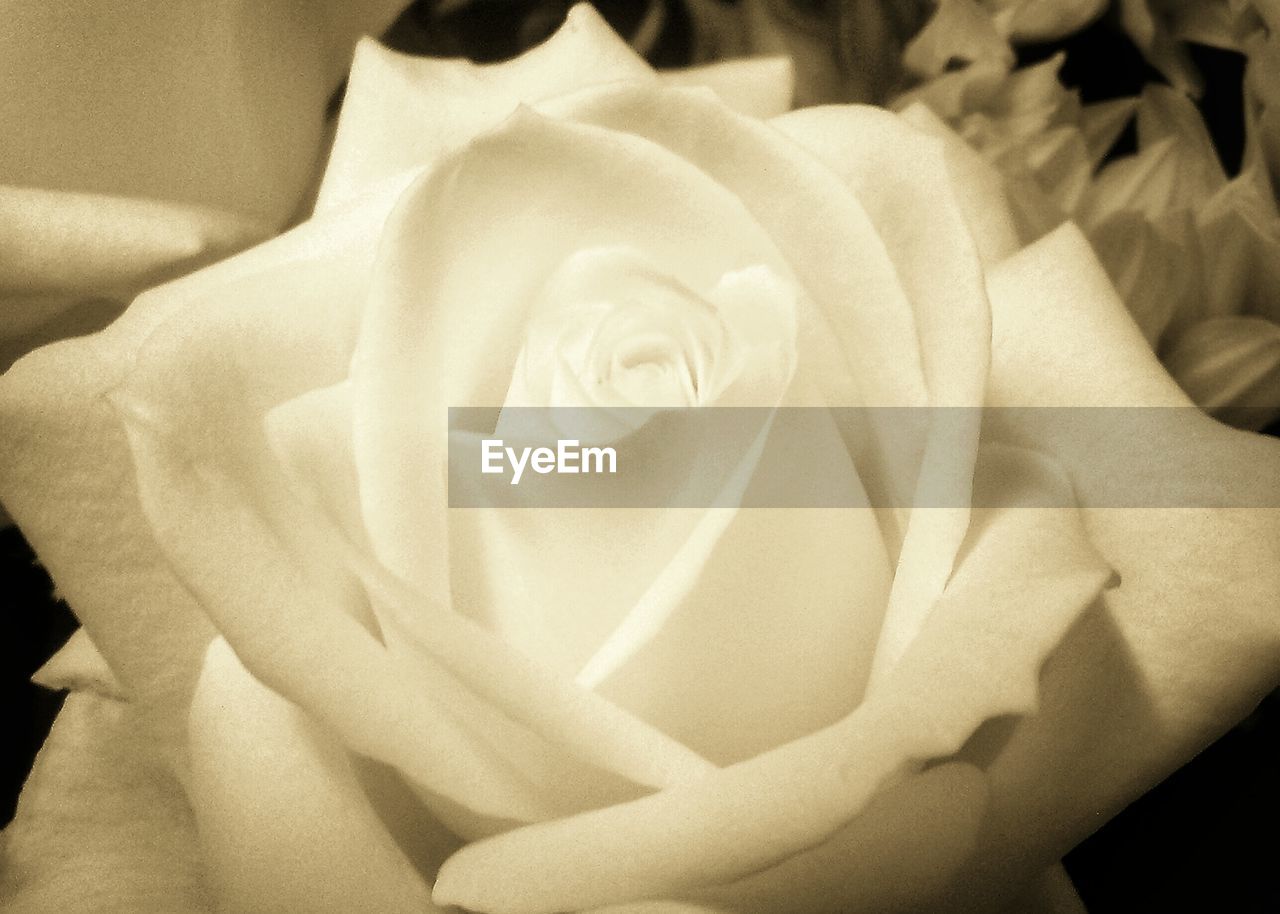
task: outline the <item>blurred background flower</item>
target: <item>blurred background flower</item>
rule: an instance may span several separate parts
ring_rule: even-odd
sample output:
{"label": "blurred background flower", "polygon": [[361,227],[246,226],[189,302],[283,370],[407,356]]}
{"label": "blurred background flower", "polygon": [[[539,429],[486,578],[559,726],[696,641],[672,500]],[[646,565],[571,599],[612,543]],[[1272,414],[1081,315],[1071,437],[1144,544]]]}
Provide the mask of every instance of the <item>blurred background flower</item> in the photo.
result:
{"label": "blurred background flower", "polygon": [[[1242,2],[1175,3],[1170,0],[1126,0],[1061,20],[1074,26],[1106,14],[1097,27],[1130,37],[1129,51],[1145,57],[1135,94],[1086,103],[1062,79],[1069,51],[1044,45],[1014,50],[1023,34],[1000,23],[1008,13],[966,0],[947,0],[903,54],[908,70],[921,80],[891,103],[900,110],[924,104],[1000,172],[1025,242],[1071,218],[1084,229],[1143,333],[1195,401],[1220,417],[1256,430],[1280,417],[1280,217],[1274,187],[1275,123],[1267,98],[1280,89],[1274,34],[1265,15],[1277,10]],[[1207,87],[1194,58],[1196,45],[1247,54],[1247,67],[1217,67],[1215,86]],[[1073,60],[1077,73],[1088,67],[1104,79],[1116,64],[1103,56]],[[1235,142],[1241,146],[1240,162],[1226,166]],[[1204,115],[1211,118],[1225,142],[1215,142]],[[1197,104],[1188,92],[1203,95],[1209,87],[1216,93]]]}
{"label": "blurred background flower", "polygon": [[1265,161],[1274,187],[1280,187],[1280,0],[1254,0],[1241,8],[1233,31],[1238,37],[1238,49],[1246,55],[1248,62],[1245,74],[1245,107],[1249,133],[1257,152]]}

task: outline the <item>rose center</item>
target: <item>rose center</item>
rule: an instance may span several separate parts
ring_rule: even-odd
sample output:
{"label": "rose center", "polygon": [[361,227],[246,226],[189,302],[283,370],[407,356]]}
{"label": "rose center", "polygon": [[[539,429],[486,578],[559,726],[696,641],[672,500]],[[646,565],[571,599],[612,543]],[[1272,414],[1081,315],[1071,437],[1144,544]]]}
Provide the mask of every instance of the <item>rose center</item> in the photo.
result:
{"label": "rose center", "polygon": [[649,409],[680,408],[721,404],[727,392],[736,389],[743,406],[774,404],[788,374],[794,335],[794,291],[767,267],[752,267],[726,274],[708,288],[698,291],[659,269],[638,252],[617,246],[582,250],[567,258],[547,281],[535,306],[505,405],[510,406],[589,407],[607,411],[630,407]]}

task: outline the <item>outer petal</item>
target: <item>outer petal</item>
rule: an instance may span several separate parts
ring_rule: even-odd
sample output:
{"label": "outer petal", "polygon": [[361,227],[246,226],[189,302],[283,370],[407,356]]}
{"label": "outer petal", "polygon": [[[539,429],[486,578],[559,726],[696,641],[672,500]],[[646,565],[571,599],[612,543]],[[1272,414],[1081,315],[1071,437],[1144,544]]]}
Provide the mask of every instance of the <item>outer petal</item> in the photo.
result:
{"label": "outer petal", "polygon": [[[969,910],[991,910],[993,897],[1055,858],[1246,714],[1280,677],[1280,562],[1280,512],[1263,509],[1102,509],[1085,511],[1090,535],[1123,580],[1073,631],[1046,671],[1041,713],[1019,724],[988,768],[992,789],[991,811],[969,874],[947,897],[966,901]],[[992,280],[997,358],[993,373],[993,396],[1002,404],[1187,407],[1188,402],[1156,362],[1076,230],[1067,226],[1003,265]],[[1167,408],[1168,424],[1150,434],[1145,471],[1167,480],[1171,491],[1187,491],[1190,506],[1223,497],[1248,505],[1256,492],[1280,491],[1280,448],[1274,440],[1229,430],[1190,408]],[[1131,445],[1080,440],[1066,429],[1045,423],[1022,431],[1063,461],[1085,503],[1118,472],[1111,455],[1132,453]]]}
{"label": "outer petal", "polygon": [[1022,247],[1011,208],[1001,205],[1003,179],[998,171],[923,103],[913,103],[900,112],[905,121],[942,141],[949,172],[952,177],[956,201],[973,236],[984,266],[996,263],[1013,254]]}
{"label": "outer petal", "polygon": [[[910,301],[915,320],[930,406],[978,406],[983,402],[989,353],[990,317],[977,248],[956,195],[943,143],[907,124],[902,118],[877,109],[849,106],[801,110],[774,120],[773,124],[812,153],[842,179],[865,208],[881,237]],[[845,307],[868,307],[860,302]]]}
{"label": "outer petal", "polygon": [[[212,632],[195,603],[174,578],[156,548],[137,499],[132,462],[124,435],[103,395],[117,383],[136,342],[130,337],[146,319],[141,310],[98,336],[57,343],[25,357],[0,379],[0,496],[76,614],[103,653],[126,693],[162,704],[180,705],[189,692],[203,647]],[[176,741],[178,722],[171,717],[166,724]]]}
{"label": "outer petal", "polygon": [[301,711],[260,684],[243,668],[224,640],[212,643],[191,710],[192,769],[189,786],[209,874],[224,911],[245,914],[300,912],[344,914],[359,910],[406,914],[439,910],[430,903],[428,887],[374,813],[344,749],[321,732]]}
{"label": "outer petal", "polygon": [[81,628],[75,631],[65,644],[32,676],[32,681],[49,689],[92,692],[107,698],[124,699],[123,690],[105,660],[92,642],[85,630]]}
{"label": "outer petal", "polygon": [[[472,837],[522,821],[534,821],[641,794],[644,784],[705,769],[707,763],[599,699],[532,669],[526,660],[486,641],[470,622],[450,613],[441,618],[433,600],[380,609],[376,638],[358,592],[339,586],[347,562],[364,575],[376,601],[401,600],[402,587],[360,554],[299,555],[240,481],[224,467],[184,453],[179,445],[137,416],[130,418],[130,430],[145,502],[160,542],[183,579],[258,676],[308,710],[355,751],[401,771],[421,798],[458,833]],[[414,653],[415,643],[401,635],[405,618],[411,626],[428,628],[432,654]],[[326,527],[323,513],[295,518],[318,535]],[[316,579],[313,558],[327,560],[333,571]],[[544,740],[545,731],[577,741],[566,750],[563,739]],[[619,748],[639,741],[631,759]]]}
{"label": "outer petal", "polygon": [[821,845],[735,883],[697,893],[696,897],[712,902],[727,911],[755,914],[809,914],[898,911],[910,908],[949,882],[972,851],[985,806],[986,786],[980,770],[966,763],[949,763],[906,778],[882,791],[863,811]]}
{"label": "outer petal", "polygon": [[723,60],[700,66],[659,72],[663,82],[670,86],[706,87],[712,89],[723,102],[739,113],[763,119],[779,115],[791,109],[795,85],[794,63],[787,57],[753,57],[740,59]]}
{"label": "outer petal", "polygon": [[[908,909],[951,880],[971,851],[986,799],[982,773],[969,764],[946,764],[909,777],[882,792],[865,811],[819,847],[735,883],[698,892],[696,901],[647,901],[592,910],[592,914],[794,914],[866,911],[881,913]],[[1051,909],[1035,909],[1038,914],[1051,914]]]}
{"label": "outer petal", "polygon": [[211,914],[215,903],[203,883],[194,824],[182,790],[169,769],[161,750],[145,733],[130,705],[87,693],[72,693],[67,699],[27,781],[15,819],[5,831],[0,879],[0,903],[9,914]]}
{"label": "outer petal", "polygon": [[353,449],[353,396],[350,382],[345,380],[333,386],[310,390],[271,409],[264,419],[267,442],[295,499],[309,508],[320,511],[346,542],[361,550],[367,549],[368,543],[361,512]]}
{"label": "outer petal", "polygon": [[[165,707],[166,727],[174,727],[173,711],[181,718],[212,629],[188,591],[177,581],[157,546],[138,499],[133,458],[117,416],[105,397],[121,386],[145,341],[171,318],[188,313],[233,319],[237,312],[218,310],[219,298],[243,296],[251,304],[282,292],[270,277],[289,272],[335,296],[363,281],[371,253],[363,241],[385,215],[387,203],[374,200],[364,209],[316,223],[140,297],[123,317],[101,333],[48,346],[18,361],[0,381],[0,496],[128,693],[152,707]],[[292,285],[279,302],[295,303],[302,290]],[[259,377],[273,378],[274,365]]]}
{"label": "outer petal", "polygon": [[373,182],[408,168],[428,164],[502,122],[520,105],[585,86],[619,80],[656,80],[653,70],[615,34],[589,3],[578,3],[559,30],[548,42],[510,61],[494,65],[476,65],[468,61],[412,57],[393,52],[367,40],[358,47],[332,151],[319,194],[317,211],[349,199]]}

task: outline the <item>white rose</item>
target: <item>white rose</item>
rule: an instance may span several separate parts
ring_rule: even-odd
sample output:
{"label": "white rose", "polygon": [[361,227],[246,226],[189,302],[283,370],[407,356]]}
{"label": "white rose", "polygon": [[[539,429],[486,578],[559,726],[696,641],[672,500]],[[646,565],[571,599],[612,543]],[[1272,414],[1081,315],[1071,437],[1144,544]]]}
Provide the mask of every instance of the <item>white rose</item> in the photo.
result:
{"label": "white rose", "polygon": [[[1069,227],[1016,254],[999,200],[952,178],[946,148],[884,111],[853,107],[806,110],[761,123],[704,92],[666,88],[584,7],[552,42],[509,65],[483,69],[361,50],[315,217],[274,241],[145,294],[106,332],[33,352],[0,384],[0,491],[111,668],[72,671],[126,697],[109,713],[77,694],[31,782],[9,848],[15,891],[32,908],[76,905],[50,888],[95,864],[139,906],[240,911],[420,911],[449,903],[480,911],[989,909],[1012,898],[1092,828],[1244,714],[1276,677],[1276,511],[1073,509],[1115,478],[1117,442],[1080,440],[1058,425],[1028,420],[980,443],[976,407],[985,405],[1168,406],[1169,421],[1151,432],[1152,468],[1194,504],[1243,499],[1280,479],[1276,442],[1226,430],[1194,411],[1153,359],[1082,238]],[[566,402],[564,390],[643,403],[654,398],[829,405],[968,407],[929,427],[922,461],[986,507],[894,511],[680,512],[522,515],[450,513],[444,483],[449,406]],[[849,459],[849,478],[868,489],[908,493],[927,473],[877,459],[875,437]],[[693,358],[675,339],[727,339],[700,367],[696,389],[678,382]],[[583,321],[615,372],[592,376],[572,344]],[[171,760],[177,778],[130,779],[120,760],[137,751],[152,773]],[[132,802],[146,803],[146,827],[105,840]],[[979,726],[1005,714],[1019,717],[1009,730]],[[780,97],[765,81],[747,102]]]}

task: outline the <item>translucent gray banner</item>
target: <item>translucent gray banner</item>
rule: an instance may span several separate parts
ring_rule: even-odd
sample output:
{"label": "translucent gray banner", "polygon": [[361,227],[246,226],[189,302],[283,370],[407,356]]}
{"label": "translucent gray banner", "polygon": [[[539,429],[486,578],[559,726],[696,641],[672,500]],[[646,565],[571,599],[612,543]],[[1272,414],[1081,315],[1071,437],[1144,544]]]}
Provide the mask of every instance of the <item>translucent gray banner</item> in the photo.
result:
{"label": "translucent gray banner", "polygon": [[[1051,456],[1067,482],[1028,494],[1013,477],[1007,486],[1020,486],[1019,504],[1033,507],[1164,508],[1280,507],[1280,481],[1274,461],[1240,461],[1235,473],[1223,463],[1223,428],[1194,408],[683,408],[468,408],[449,409],[448,485],[451,508],[933,508],[1008,506],[1008,492],[993,472],[1012,472],[998,454],[1012,446]],[[975,439],[980,443],[975,486],[973,459]],[[1232,433],[1241,447],[1250,446],[1245,433]]]}

